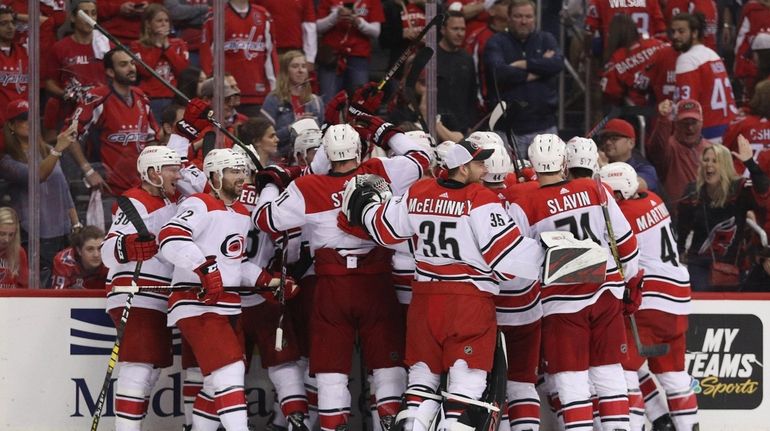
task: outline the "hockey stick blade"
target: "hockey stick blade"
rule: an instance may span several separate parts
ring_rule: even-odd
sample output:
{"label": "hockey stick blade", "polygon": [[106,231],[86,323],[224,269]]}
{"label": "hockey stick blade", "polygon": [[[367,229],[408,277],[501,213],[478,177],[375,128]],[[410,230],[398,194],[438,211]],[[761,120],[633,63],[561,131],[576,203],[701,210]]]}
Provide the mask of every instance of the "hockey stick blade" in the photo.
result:
{"label": "hockey stick blade", "polygon": [[505,101],[500,101],[494,108],[491,113],[489,117],[489,123],[488,123],[490,131],[494,131],[496,126],[499,121],[503,116],[507,109],[507,105]]}
{"label": "hockey stick blade", "polygon": [[392,65],[380,82],[377,87],[378,91],[381,91],[387,83],[401,68],[406,62],[410,55],[416,51],[419,48],[422,41],[429,31],[434,27],[440,26],[443,23],[445,16],[444,14],[437,14],[430,22],[429,21],[412,42]]}
{"label": "hockey stick blade", "polygon": [[643,344],[640,337],[635,316],[631,315],[630,314],[629,319],[632,333],[639,355],[643,357],[658,357],[667,355],[670,348],[669,344],[664,343],[647,345]]}
{"label": "hockey stick blade", "polygon": [[404,86],[407,88],[413,88],[418,80],[420,75],[434,54],[434,50],[428,46],[424,46],[419,48],[412,62],[412,64],[408,74],[404,82]]}

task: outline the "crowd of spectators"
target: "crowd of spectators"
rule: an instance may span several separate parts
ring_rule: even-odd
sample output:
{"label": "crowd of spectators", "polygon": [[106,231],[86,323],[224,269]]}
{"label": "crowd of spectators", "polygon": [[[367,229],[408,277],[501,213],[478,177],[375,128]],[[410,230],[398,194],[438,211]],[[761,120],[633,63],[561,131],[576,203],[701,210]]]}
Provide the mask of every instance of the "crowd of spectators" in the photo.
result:
{"label": "crowd of spectators", "polygon": [[[584,91],[598,109],[586,114],[605,121],[592,135],[601,151],[600,163],[626,161],[638,171],[641,186],[665,197],[679,231],[676,247],[692,269],[695,290],[714,289],[710,276],[719,269],[737,273],[723,289],[756,286],[770,274],[768,245],[759,243],[756,227],[770,227],[766,213],[770,147],[770,0],[729,1],[655,0],[625,3],[607,0],[565,1],[562,10],[528,0],[462,0],[438,2],[446,17],[437,34],[437,142],[458,139],[481,124],[499,102],[505,102],[507,114],[492,128],[507,139],[508,129],[516,157],[525,159],[529,142],[539,133],[582,134],[583,130],[557,130],[557,109],[582,87],[570,80],[560,95],[557,77],[569,68],[589,74]],[[179,88],[189,98],[211,101],[214,96],[213,20],[210,0],[104,0],[40,1],[42,141],[28,143],[28,13],[26,1],[2,0],[0,6],[0,112],[3,124],[0,164],[4,208],[0,209],[3,287],[24,281],[29,210],[27,146],[39,148],[40,250],[40,287],[90,287],[90,282],[62,282],[55,273],[59,254],[89,275],[98,268],[87,246],[99,228],[107,228],[116,195],[140,183],[134,165],[143,146],[167,143],[186,107],[156,76]],[[225,7],[223,107],[224,126],[256,147],[264,164],[292,159],[290,123],[306,117],[323,123],[326,109],[341,89],[351,94],[391,65],[426,25],[425,0],[229,0]],[[410,73],[409,63],[388,86],[378,111],[405,130],[428,129],[425,73]],[[96,20],[154,69],[152,75],[77,15],[80,11]],[[753,157],[741,162],[741,141],[750,143]],[[200,160],[201,146],[191,148],[190,160]],[[71,232],[91,232],[89,238],[70,239]],[[566,44],[558,43],[560,29],[566,30]]]}

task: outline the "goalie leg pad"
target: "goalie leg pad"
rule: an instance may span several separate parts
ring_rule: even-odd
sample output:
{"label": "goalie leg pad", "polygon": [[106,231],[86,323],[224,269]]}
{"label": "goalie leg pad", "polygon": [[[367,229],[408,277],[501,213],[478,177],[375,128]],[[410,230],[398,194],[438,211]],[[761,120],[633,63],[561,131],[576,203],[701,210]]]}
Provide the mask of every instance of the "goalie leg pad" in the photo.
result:
{"label": "goalie leg pad", "polygon": [[402,398],[400,410],[396,417],[392,431],[426,431],[430,429],[439,410],[442,397],[436,393],[442,377],[438,374],[432,373],[426,363],[418,362],[410,367],[408,375],[409,384]]}

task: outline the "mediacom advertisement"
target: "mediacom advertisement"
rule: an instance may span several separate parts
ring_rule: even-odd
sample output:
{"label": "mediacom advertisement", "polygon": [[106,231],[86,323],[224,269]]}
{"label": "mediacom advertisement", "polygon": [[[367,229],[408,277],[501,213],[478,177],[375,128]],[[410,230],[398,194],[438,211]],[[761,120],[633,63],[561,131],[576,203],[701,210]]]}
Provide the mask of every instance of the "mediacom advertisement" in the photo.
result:
{"label": "mediacom advertisement", "polygon": [[[114,342],[115,329],[103,309],[105,300],[98,292],[80,292],[71,297],[28,297],[0,296],[0,429],[9,431],[52,430],[61,431],[90,429],[92,417],[104,380],[108,358]],[[734,430],[770,430],[770,403],[765,389],[768,375],[763,365],[768,343],[764,339],[764,327],[770,320],[770,296],[763,300],[708,299],[694,301],[694,310],[691,316],[687,343],[686,366],[693,379],[693,387],[698,397],[701,431]],[[181,391],[184,375],[177,355],[173,366],[163,371],[150,400],[150,410],[143,429],[178,431],[183,423],[184,402]],[[272,412],[274,395],[266,373],[261,370],[257,356],[252,362],[246,385],[249,401],[250,424],[262,430]],[[363,387],[357,360],[349,383],[355,402],[351,430],[361,430],[370,419],[358,412],[366,409],[366,398],[360,396]],[[110,388],[99,429],[114,429],[113,393]],[[173,343],[178,354],[180,336],[175,331]],[[117,379],[118,368],[111,378]]]}

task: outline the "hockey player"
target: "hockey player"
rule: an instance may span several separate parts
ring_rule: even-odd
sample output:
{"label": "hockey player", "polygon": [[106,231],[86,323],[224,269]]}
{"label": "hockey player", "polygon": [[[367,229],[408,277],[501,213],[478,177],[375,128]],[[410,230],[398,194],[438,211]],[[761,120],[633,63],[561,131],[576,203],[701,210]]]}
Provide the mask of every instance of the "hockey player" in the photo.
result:
{"label": "hockey player", "polygon": [[[698,430],[697,401],[691,386],[691,377],[686,373],[684,357],[686,347],[685,339],[691,307],[689,275],[687,269],[680,263],[668,210],[660,197],[651,192],[637,193],[638,183],[636,173],[632,167],[621,162],[605,165],[600,172],[602,179],[614,192],[621,210],[630,224],[637,238],[640,252],[639,266],[644,272],[644,288],[641,305],[635,314],[642,340],[649,343],[667,343],[672,347],[666,356],[648,358],[649,367],[665,390],[668,398],[669,410],[677,430]],[[640,392],[637,371],[646,359],[638,354],[634,343],[629,343],[627,356],[624,365],[627,381],[636,385],[634,392],[629,384],[629,395]],[[632,416],[632,430],[642,430],[645,423],[642,415],[636,423]],[[630,331],[626,336],[631,339]]]}
{"label": "hockey player", "polygon": [[[603,430],[628,430],[628,403],[621,362],[625,341],[621,300],[626,285],[612,257],[607,262],[604,283],[588,283],[542,286],[543,322],[543,350],[545,369],[558,395],[566,429],[592,430],[592,404],[590,400],[589,379],[595,385]],[[566,146],[557,135],[537,135],[529,149],[528,155],[538,176],[540,187],[537,193],[529,193],[510,207],[509,211],[528,237],[537,238],[545,231],[553,230],[568,231],[577,239],[589,239],[609,250],[599,193],[608,193],[591,179],[564,180],[563,176]],[[630,227],[614,202],[610,200],[609,211],[624,272],[627,280],[636,276],[638,255],[636,240]],[[633,280],[628,283],[635,287],[638,282]]]}
{"label": "hockey player", "polygon": [[[198,430],[216,430],[220,421],[227,431],[247,431],[247,419],[244,386],[245,364],[239,317],[241,301],[237,293],[224,291],[224,286],[275,286],[278,277],[244,260],[245,243],[250,224],[249,213],[238,200],[246,177],[246,158],[230,149],[214,149],[204,158],[204,170],[212,192],[194,194],[180,204],[174,217],[160,231],[160,251],[163,257],[173,265],[172,286],[196,289],[174,292],[169,298],[168,326],[176,325],[191,348],[204,377],[203,386],[196,399],[192,428]],[[294,288],[292,279],[287,279],[285,289],[290,292]],[[216,348],[212,348],[212,340],[216,340]]]}
{"label": "hockey player", "polygon": [[[356,116],[357,126],[363,138],[385,148],[392,149],[396,156],[389,159],[370,159],[360,164],[361,138],[357,131],[347,124],[332,125],[327,129],[323,139],[324,150],[333,167],[327,175],[306,175],[293,182],[275,199],[258,210],[255,220],[259,229],[272,234],[302,226],[309,237],[310,249],[315,258],[317,289],[313,305],[310,362],[310,370],[317,378],[321,429],[328,431],[346,427],[350,408],[350,394],[347,388],[355,331],[359,331],[366,364],[372,369],[380,417],[383,422],[391,421],[398,409],[399,398],[405,387],[405,373],[403,367],[403,337],[398,337],[400,323],[396,317],[398,305],[390,278],[390,253],[372,242],[353,235],[337,226],[344,186],[357,173],[374,173],[387,178],[400,193],[422,176],[429,163],[427,155],[412,141],[392,126],[376,117],[362,114]],[[278,189],[268,185],[262,192],[278,195]]]}
{"label": "hockey player", "polygon": [[575,136],[566,143],[566,166],[568,170],[568,179],[587,178],[592,178],[599,168],[598,163],[598,149],[596,144],[592,139]]}
{"label": "hockey player", "polygon": [[355,190],[355,184],[347,185],[345,211],[352,224],[362,224],[377,242],[388,245],[407,240],[413,240],[417,268],[412,286],[413,294],[407,317],[407,351],[406,362],[409,367],[409,386],[406,392],[407,410],[399,415],[405,420],[404,429],[426,430],[439,409],[442,396],[437,393],[441,373],[448,372],[448,384],[443,403],[443,418],[437,429],[450,429],[458,422],[475,428],[472,417],[488,415],[491,405],[479,401],[486,387],[487,374],[492,368],[496,334],[495,309],[492,296],[500,291],[497,280],[511,280],[514,275],[536,280],[544,253],[537,242],[520,236],[517,226],[510,220],[496,195],[479,183],[487,172],[484,162],[493,152],[464,139],[449,149],[444,160],[449,171],[447,179],[424,179],[411,186],[403,196],[389,200],[384,195],[365,187]]}
{"label": "hockey player", "polygon": [[303,168],[310,165],[317,151],[321,144],[322,133],[318,125],[314,119],[310,118],[303,118],[292,123],[290,127],[293,138],[293,150],[292,152],[295,164]]}
{"label": "hockey player", "polygon": [[[162,368],[172,365],[171,330],[166,326],[167,295],[162,293],[138,292],[134,297],[130,314],[120,346],[120,368],[115,388],[115,422],[117,431],[140,430],[142,421],[147,411],[149,396]],[[107,278],[107,310],[117,328],[128,293],[110,293],[114,286],[131,286],[137,262],[143,263],[136,282],[138,286],[170,284],[171,278],[171,268],[166,261],[157,256],[158,246],[154,236],[149,240],[143,240],[129,218],[118,208],[113,215],[113,221],[102,248],[102,259],[109,270]],[[152,235],[158,235],[161,226],[171,218],[176,210],[176,195],[175,184],[181,177],[179,173],[181,160],[173,150],[162,146],[152,146],[144,149],[137,159],[137,169],[142,181],[141,187],[127,189],[123,195],[128,197]]]}
{"label": "hockey player", "polygon": [[[540,423],[540,406],[538,393],[535,388],[540,351],[542,307],[540,303],[540,285],[538,280],[516,277],[511,280],[501,282],[499,295],[495,297],[496,314],[498,326],[505,336],[506,350],[510,353],[507,376],[507,416],[511,431],[538,430]],[[514,168],[501,138],[494,132],[474,132],[468,137],[469,141],[477,143],[481,147],[495,150],[486,161],[487,174],[483,178],[484,185],[497,194],[506,210],[510,202],[514,202],[524,193],[534,190],[537,186],[537,182],[530,181],[506,186],[505,180]]]}

